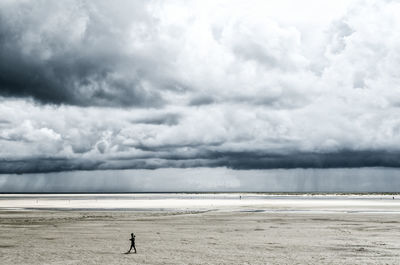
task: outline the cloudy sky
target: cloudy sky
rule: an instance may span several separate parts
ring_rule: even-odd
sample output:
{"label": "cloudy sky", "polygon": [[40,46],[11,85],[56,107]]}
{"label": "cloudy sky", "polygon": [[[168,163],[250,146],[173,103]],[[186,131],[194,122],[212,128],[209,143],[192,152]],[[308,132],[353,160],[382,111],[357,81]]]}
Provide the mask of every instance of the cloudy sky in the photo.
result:
{"label": "cloudy sky", "polygon": [[[149,169],[171,174],[166,168],[190,175],[189,169],[209,175],[231,171],[230,175],[272,170],[348,168],[383,167],[400,168],[400,1],[389,0],[293,1],[149,1],[65,0],[61,1],[39,0],[0,0],[0,173],[3,179],[19,179],[18,174],[36,173],[30,175],[30,182],[49,172],[61,174],[67,179],[74,179],[78,175],[113,175],[124,170],[159,180]],[[1,191],[7,190],[0,180]]]}

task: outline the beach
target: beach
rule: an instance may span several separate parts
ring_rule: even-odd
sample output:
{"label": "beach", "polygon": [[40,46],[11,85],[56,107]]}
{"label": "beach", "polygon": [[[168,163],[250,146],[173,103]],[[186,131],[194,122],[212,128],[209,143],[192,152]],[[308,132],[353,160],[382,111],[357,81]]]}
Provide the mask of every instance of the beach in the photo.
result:
{"label": "beach", "polygon": [[[256,195],[252,194],[156,194],[90,195],[5,195],[0,195],[0,264],[7,264],[397,264],[400,259],[400,200],[389,195],[313,196]],[[130,232],[135,232],[138,254],[123,254],[130,248]]]}

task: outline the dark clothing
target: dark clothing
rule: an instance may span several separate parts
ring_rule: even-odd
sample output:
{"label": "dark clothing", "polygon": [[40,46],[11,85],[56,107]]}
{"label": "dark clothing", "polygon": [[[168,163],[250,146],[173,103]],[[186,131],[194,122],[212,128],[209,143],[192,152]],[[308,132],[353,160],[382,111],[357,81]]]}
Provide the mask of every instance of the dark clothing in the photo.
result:
{"label": "dark clothing", "polygon": [[132,236],[131,240],[130,238],[131,244],[131,246],[128,252],[130,252],[133,248],[136,254],[137,250],[136,252],[135,241],[135,236]]}

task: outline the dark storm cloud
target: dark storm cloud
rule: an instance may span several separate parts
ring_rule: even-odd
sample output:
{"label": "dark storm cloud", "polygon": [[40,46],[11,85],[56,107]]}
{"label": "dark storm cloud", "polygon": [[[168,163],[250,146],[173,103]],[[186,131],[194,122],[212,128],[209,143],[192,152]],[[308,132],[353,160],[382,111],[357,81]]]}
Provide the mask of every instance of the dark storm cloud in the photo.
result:
{"label": "dark storm cloud", "polygon": [[84,170],[105,170],[130,169],[184,168],[203,167],[224,167],[238,170],[261,169],[282,169],[305,168],[345,168],[368,167],[400,167],[400,153],[396,152],[376,151],[346,151],[331,153],[302,153],[285,155],[248,152],[218,152],[204,151],[189,155],[165,153],[159,152],[153,155],[144,155],[140,157],[127,157],[104,160],[72,159],[42,158],[38,158],[22,160],[0,160],[0,174],[14,173],[18,174],[29,173],[39,173]]}
{"label": "dark storm cloud", "polygon": [[[264,152],[220,152],[210,151],[203,147],[195,147],[196,152],[187,154],[180,154],[171,148],[167,149],[158,150],[157,155],[149,158],[158,158],[160,163],[159,167],[194,167],[198,166],[217,167],[224,167],[241,170],[250,169],[269,169],[280,168],[284,169],[299,168],[342,168],[365,167],[400,167],[400,152],[374,151],[341,151],[330,153],[306,153],[284,154],[276,154]],[[124,167],[129,169],[129,163],[135,163],[134,159],[125,158]],[[116,165],[121,161],[124,159],[118,159],[111,164]],[[148,164],[142,168],[149,168]],[[163,153],[160,151],[168,151]]]}
{"label": "dark storm cloud", "polygon": [[0,54],[2,59],[0,63],[0,92],[2,96],[23,97],[31,97],[43,103],[66,104],[85,106],[95,105],[100,106],[125,106],[158,107],[162,105],[163,101],[159,93],[155,91],[146,91],[141,84],[139,80],[115,80],[112,76],[113,74],[112,69],[107,69],[107,66],[101,66],[106,61],[101,58],[80,58],[73,62],[69,65],[66,58],[57,58],[56,60],[42,64],[17,57],[20,56],[14,52],[3,49]]}
{"label": "dark storm cloud", "polygon": [[[77,1],[70,1],[71,7],[49,3],[45,1],[32,1],[3,7],[0,12],[0,95],[8,97],[25,97],[32,98],[41,103],[66,104],[84,106],[124,106],[159,107],[164,103],[159,91],[143,87],[145,82],[152,82],[156,77],[151,76],[152,63],[138,56],[126,54],[123,44],[126,40],[125,33],[120,33],[103,18],[107,13],[100,14],[96,13],[93,6]],[[128,68],[129,74],[123,68]]]}
{"label": "dark storm cloud", "polygon": [[221,164],[230,168],[237,169],[265,169],[282,168],[286,169],[295,168],[341,168],[364,167],[400,167],[400,153],[396,152],[374,151],[340,151],[342,152],[326,153],[301,153],[285,155],[268,155],[249,153],[221,154],[217,156]]}
{"label": "dark storm cloud", "polygon": [[62,158],[32,158],[25,160],[0,160],[0,174],[9,173],[11,172],[17,174],[27,173],[44,172],[56,172],[78,170],[91,170],[99,167],[102,162],[96,162],[88,160],[78,160]]}

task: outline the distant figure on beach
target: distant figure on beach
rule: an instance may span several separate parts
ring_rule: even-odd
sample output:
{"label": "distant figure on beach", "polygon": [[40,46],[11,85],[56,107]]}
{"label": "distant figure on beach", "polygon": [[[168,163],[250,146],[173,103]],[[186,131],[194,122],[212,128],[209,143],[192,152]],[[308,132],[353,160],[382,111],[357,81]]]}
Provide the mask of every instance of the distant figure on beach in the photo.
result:
{"label": "distant figure on beach", "polygon": [[131,233],[131,239],[130,237],[131,245],[131,246],[128,252],[129,253],[131,252],[132,248],[133,248],[135,252],[133,253],[137,253],[135,245],[135,237],[134,233]]}

